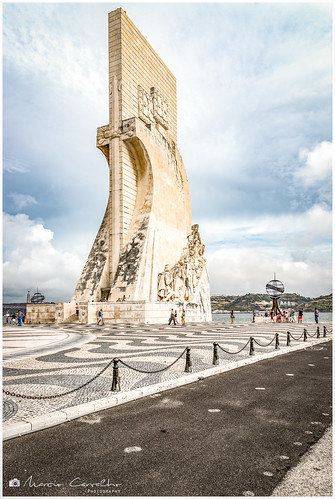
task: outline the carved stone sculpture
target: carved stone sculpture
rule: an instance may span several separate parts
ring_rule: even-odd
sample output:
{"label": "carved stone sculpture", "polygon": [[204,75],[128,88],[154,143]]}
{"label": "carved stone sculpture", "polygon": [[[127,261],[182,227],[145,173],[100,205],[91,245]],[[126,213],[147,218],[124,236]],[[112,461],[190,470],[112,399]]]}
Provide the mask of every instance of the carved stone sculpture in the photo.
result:
{"label": "carved stone sculpture", "polygon": [[142,35],[123,10],[120,8],[108,14],[109,48],[108,123],[98,128],[96,145],[104,154],[109,172],[108,186],[109,190],[105,214],[93,245],[76,286],[70,303],[64,304],[61,316],[65,320],[73,314],[76,302],[81,306],[80,322],[95,322],[97,307],[103,307],[104,321],[119,322],[152,323],[165,321],[169,302],[179,303],[187,300],[192,304],[187,312],[190,321],[211,321],[209,282],[205,260],[199,260],[203,251],[197,225],[191,225],[191,205],[189,187],[185,168],[178,149],[177,132],[177,90],[175,77]]}
{"label": "carved stone sculpture", "polygon": [[[170,301],[174,299],[178,299],[182,301],[192,301],[197,287],[200,281],[202,273],[207,262],[203,256],[204,255],[205,245],[201,243],[200,235],[198,230],[199,226],[196,224],[192,226],[192,232],[187,237],[187,247],[184,248],[180,259],[171,270],[168,265],[164,268],[166,273],[168,267],[169,273],[173,275],[173,294],[165,282],[164,298],[162,298],[163,294],[160,274],[159,273],[158,286],[158,299],[161,299],[165,301]],[[170,287],[171,278],[169,278],[169,285]]]}

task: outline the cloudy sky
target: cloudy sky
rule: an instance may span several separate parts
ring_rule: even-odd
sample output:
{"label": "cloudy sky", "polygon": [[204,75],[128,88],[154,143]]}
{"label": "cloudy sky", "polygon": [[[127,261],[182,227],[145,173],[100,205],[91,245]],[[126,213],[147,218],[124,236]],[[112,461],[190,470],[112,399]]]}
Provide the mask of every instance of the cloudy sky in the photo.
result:
{"label": "cloudy sky", "polygon": [[177,78],[178,102],[178,145],[187,171],[191,193],[193,223],[198,223],[207,254],[212,294],[243,294],[249,292],[265,292],[265,286],[275,272],[287,291],[314,297],[331,292],[332,182],[332,4],[282,3],[109,3],[13,3],[3,4],[3,198],[4,208],[3,231],[3,267],[4,301],[25,300],[27,291],[41,291],[48,301],[69,301],[102,219],[108,199],[108,169],[102,153],[95,147],[96,128],[108,123],[108,80],[107,13],[122,7]]}

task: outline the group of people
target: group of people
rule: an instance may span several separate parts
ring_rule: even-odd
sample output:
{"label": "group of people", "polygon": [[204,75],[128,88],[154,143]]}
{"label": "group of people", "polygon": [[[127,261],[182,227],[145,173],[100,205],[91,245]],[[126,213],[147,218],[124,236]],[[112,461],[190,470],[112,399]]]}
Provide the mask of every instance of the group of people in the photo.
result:
{"label": "group of people", "polygon": [[[296,322],[296,319],[295,312],[292,308],[290,311],[285,311],[285,310],[281,313],[279,312],[275,315],[272,309],[270,313],[269,314],[266,310],[264,314],[265,322],[275,322],[279,323],[284,322]],[[298,323],[302,322],[303,314],[303,309],[299,307],[298,314]],[[256,313],[253,310],[253,322],[255,322]],[[261,317],[263,317],[263,314],[261,314]]]}
{"label": "group of people", "polygon": [[119,302],[123,302],[126,301],[126,297],[124,294],[122,298],[123,299],[119,298],[115,301]]}
{"label": "group of people", "polygon": [[[266,311],[264,315],[265,320],[267,323],[270,319],[271,322],[296,322],[295,312],[292,308],[289,312],[284,310],[281,315],[281,313],[279,313],[275,316],[272,310],[270,314]],[[298,323],[303,323],[303,308],[299,306],[298,313]],[[314,311],[315,322],[318,324],[319,322],[319,312],[316,307]],[[253,311],[253,322],[255,322],[255,318],[256,316],[255,311]],[[263,317],[263,315],[260,316]],[[233,318],[232,321],[233,323]]]}
{"label": "group of people", "polygon": [[[179,324],[178,323],[177,310],[175,310],[171,309],[171,312],[170,317],[168,323],[170,326],[172,322],[175,325]],[[182,325],[185,325],[186,323],[185,319],[186,315],[185,309],[183,309],[182,312],[181,317],[181,321]]]}
{"label": "group of people", "polygon": [[13,312],[12,316],[11,314],[10,316],[9,310],[6,314],[6,324],[10,324],[14,326],[16,325],[21,326],[25,321],[26,316],[22,310],[17,311],[19,312]]}
{"label": "group of people", "polygon": [[[179,324],[178,319],[178,315],[177,310],[171,309],[171,312],[170,317],[168,323],[170,326],[172,322],[175,325]],[[103,316],[103,312],[101,308],[97,313],[97,325],[104,325]],[[186,325],[185,317],[186,319],[186,313],[184,308],[182,311],[181,317],[181,321],[182,325]]]}

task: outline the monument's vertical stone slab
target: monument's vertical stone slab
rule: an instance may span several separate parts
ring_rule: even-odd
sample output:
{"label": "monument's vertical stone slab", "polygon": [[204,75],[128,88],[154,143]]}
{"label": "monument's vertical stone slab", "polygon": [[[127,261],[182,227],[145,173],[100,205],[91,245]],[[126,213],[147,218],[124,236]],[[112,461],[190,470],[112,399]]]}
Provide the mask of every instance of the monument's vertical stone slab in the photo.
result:
{"label": "monument's vertical stone slab", "polygon": [[105,320],[137,322],[159,322],[166,319],[170,308],[186,308],[190,320],[211,320],[211,312],[207,266],[197,225],[191,225],[191,204],[187,176],[177,145],[177,107],[176,80],[174,76],[122,9],[117,9],[108,15],[109,45],[109,123],[99,128],[97,132],[97,146],[105,156],[109,170],[109,198],[103,220],[71,300],[71,304],[79,303],[81,307],[80,321],[91,322],[99,308],[103,307]]}

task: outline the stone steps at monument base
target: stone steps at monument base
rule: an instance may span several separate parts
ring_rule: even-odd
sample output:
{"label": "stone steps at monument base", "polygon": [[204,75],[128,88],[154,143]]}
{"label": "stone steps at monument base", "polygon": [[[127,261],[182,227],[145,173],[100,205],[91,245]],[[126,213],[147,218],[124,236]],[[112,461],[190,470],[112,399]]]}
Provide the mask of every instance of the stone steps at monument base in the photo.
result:
{"label": "stone steps at monument base", "polygon": [[68,317],[60,323],[65,324],[71,324],[79,322],[79,316],[76,314],[72,314],[72,315]]}

